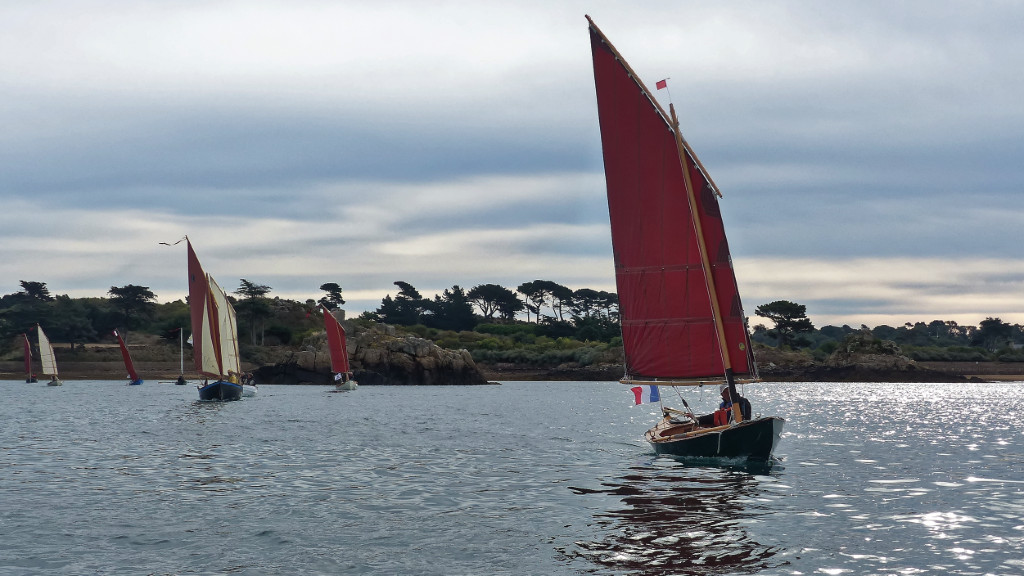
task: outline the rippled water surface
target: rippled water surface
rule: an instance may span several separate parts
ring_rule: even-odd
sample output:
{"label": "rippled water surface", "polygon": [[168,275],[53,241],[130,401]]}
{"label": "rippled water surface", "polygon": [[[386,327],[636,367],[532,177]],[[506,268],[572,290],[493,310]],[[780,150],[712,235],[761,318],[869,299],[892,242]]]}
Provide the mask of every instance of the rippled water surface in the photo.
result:
{"label": "rippled water surface", "polygon": [[[1024,384],[763,384],[747,387],[755,411],[787,418],[777,465],[768,470],[688,464],[654,456],[641,437],[656,415],[652,407],[630,407],[630,394],[618,383],[515,383],[476,387],[362,387],[355,392],[333,393],[322,387],[262,386],[258,397],[227,404],[199,404],[195,388],[155,383],[129,388],[118,382],[71,381],[60,387],[0,381],[0,575],[75,574],[1024,574]],[[706,407],[718,395],[704,392]]]}

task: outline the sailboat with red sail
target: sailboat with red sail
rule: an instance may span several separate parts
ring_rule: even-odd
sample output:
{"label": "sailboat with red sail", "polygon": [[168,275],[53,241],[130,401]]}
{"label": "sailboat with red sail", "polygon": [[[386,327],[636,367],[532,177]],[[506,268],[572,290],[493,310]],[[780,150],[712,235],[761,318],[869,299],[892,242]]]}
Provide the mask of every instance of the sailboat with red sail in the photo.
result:
{"label": "sailboat with red sail", "polygon": [[[623,382],[659,401],[663,417],[644,436],[657,453],[685,457],[769,460],[780,436],[784,420],[776,416],[755,417],[741,409],[742,399],[728,405],[728,399],[740,399],[736,384],[757,381],[757,373],[718,201],[720,192],[681,133],[673,105],[666,111],[588,15],[603,152],[625,364]],[[682,395],[683,386],[719,386],[729,411],[719,413],[717,418],[695,416]],[[659,388],[675,389],[685,409],[666,407]]]}
{"label": "sailboat with red sail", "polygon": [[358,385],[353,378],[348,357],[346,332],[341,324],[334,315],[325,305],[321,304],[321,308],[324,316],[324,324],[327,337],[331,367],[335,384],[335,389],[341,391],[357,389]]}
{"label": "sailboat with red sail", "polygon": [[193,354],[196,371],[206,379],[203,384],[198,386],[200,401],[233,401],[241,399],[243,390],[238,380],[241,373],[237,337],[237,323],[234,310],[225,293],[210,274],[205,273],[189,241],[186,236],[188,256],[189,301],[193,343]]}
{"label": "sailboat with red sail", "polygon": [[34,383],[39,382],[32,369],[32,357],[31,344],[27,334],[23,333],[24,355],[24,360],[26,376],[26,383]]}
{"label": "sailboat with red sail", "polygon": [[144,381],[139,375],[136,370],[125,341],[119,333],[115,330],[113,334],[117,339],[128,376],[128,385],[141,385]]}

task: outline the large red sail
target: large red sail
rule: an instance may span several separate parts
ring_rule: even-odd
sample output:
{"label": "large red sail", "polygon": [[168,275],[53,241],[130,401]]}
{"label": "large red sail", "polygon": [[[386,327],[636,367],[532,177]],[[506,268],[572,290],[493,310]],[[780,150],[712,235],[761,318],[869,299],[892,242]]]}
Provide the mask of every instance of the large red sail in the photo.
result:
{"label": "large red sail", "polygon": [[140,380],[139,376],[134,367],[134,365],[126,345],[123,339],[117,331],[112,332],[117,338],[128,375],[133,382]]}
{"label": "large red sail", "polygon": [[346,336],[344,329],[340,323],[326,307],[322,305],[322,309],[324,316],[324,323],[326,331],[331,362],[332,371],[336,373],[345,373],[350,371],[347,349]]}
{"label": "large red sail", "polygon": [[[215,353],[219,348],[218,343],[210,341],[218,331],[214,329],[213,324],[217,322],[218,315],[210,312],[210,290],[207,277],[189,241],[186,238],[188,257],[188,277],[190,316],[193,344],[193,357],[196,370],[203,375],[219,377],[221,372],[213,367],[220,365]],[[204,355],[210,355],[210,358],[204,360]]]}
{"label": "large red sail", "polygon": [[721,379],[726,370],[695,222],[687,192],[684,163],[694,190],[694,203],[711,267],[732,373],[737,376],[751,376],[754,370],[740,299],[715,191],[692,157],[680,154],[671,122],[607,40],[592,24],[590,28],[623,340],[628,376],[667,379]]}

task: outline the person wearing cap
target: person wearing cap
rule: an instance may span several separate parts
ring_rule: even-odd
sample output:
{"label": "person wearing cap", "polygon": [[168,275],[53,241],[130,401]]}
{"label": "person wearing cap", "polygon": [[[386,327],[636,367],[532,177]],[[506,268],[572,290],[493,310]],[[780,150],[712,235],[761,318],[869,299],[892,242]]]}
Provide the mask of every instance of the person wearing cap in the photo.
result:
{"label": "person wearing cap", "polygon": [[[723,400],[719,407],[720,410],[726,410],[729,415],[729,421],[732,421],[732,407],[733,403],[730,397],[730,390],[727,384],[720,385],[720,393]],[[752,419],[752,409],[749,401],[737,393],[737,400],[736,401],[739,405],[741,414],[744,421]]]}
{"label": "person wearing cap", "polygon": [[[703,427],[713,427],[726,425],[733,422],[734,418],[732,409],[733,403],[730,399],[730,394],[728,384],[722,384],[720,387],[720,392],[722,399],[718,409],[713,413],[701,416],[697,420],[698,424]],[[751,419],[751,415],[752,411],[750,403],[747,399],[737,394],[738,401],[742,417],[744,421]]]}

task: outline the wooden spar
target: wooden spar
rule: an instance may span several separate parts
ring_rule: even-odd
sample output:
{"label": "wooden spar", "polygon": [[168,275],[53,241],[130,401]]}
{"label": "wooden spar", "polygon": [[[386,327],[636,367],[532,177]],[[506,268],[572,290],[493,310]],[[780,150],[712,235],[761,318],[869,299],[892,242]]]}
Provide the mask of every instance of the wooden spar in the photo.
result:
{"label": "wooden spar", "polygon": [[[724,325],[718,300],[713,271],[704,237],[701,218],[698,208],[694,187],[686,160],[686,150],[680,132],[674,106],[670,103],[671,121],[683,173],[685,186],[702,263],[705,271],[706,286],[709,294],[726,380],[728,384],[730,393],[730,399],[735,399],[738,395],[734,381],[730,355],[725,335]],[[742,422],[742,417],[738,402],[733,402],[734,422]]]}
{"label": "wooden spar", "polygon": [[[631,386],[644,385],[674,387],[689,387],[718,386],[729,381],[723,376],[699,380],[683,380],[669,379],[665,380],[647,379],[635,379],[631,377],[624,377],[619,380],[620,383]],[[753,378],[745,378],[737,379],[733,377],[733,382],[737,384],[751,384],[761,381]]]}
{"label": "wooden spar", "polygon": [[[602,40],[628,72],[630,76],[639,86],[648,99],[655,107],[663,118],[667,121],[670,117],[656,99],[651,96],[652,93],[624,58],[593,21],[589,15],[585,15],[590,27],[600,36]],[[677,138],[677,145],[680,141],[685,151],[690,155],[718,196],[722,198],[722,193],[694,151],[682,136],[678,129],[678,122],[672,120],[669,124],[674,124],[673,129]],[[675,118],[674,111],[671,117]]]}

